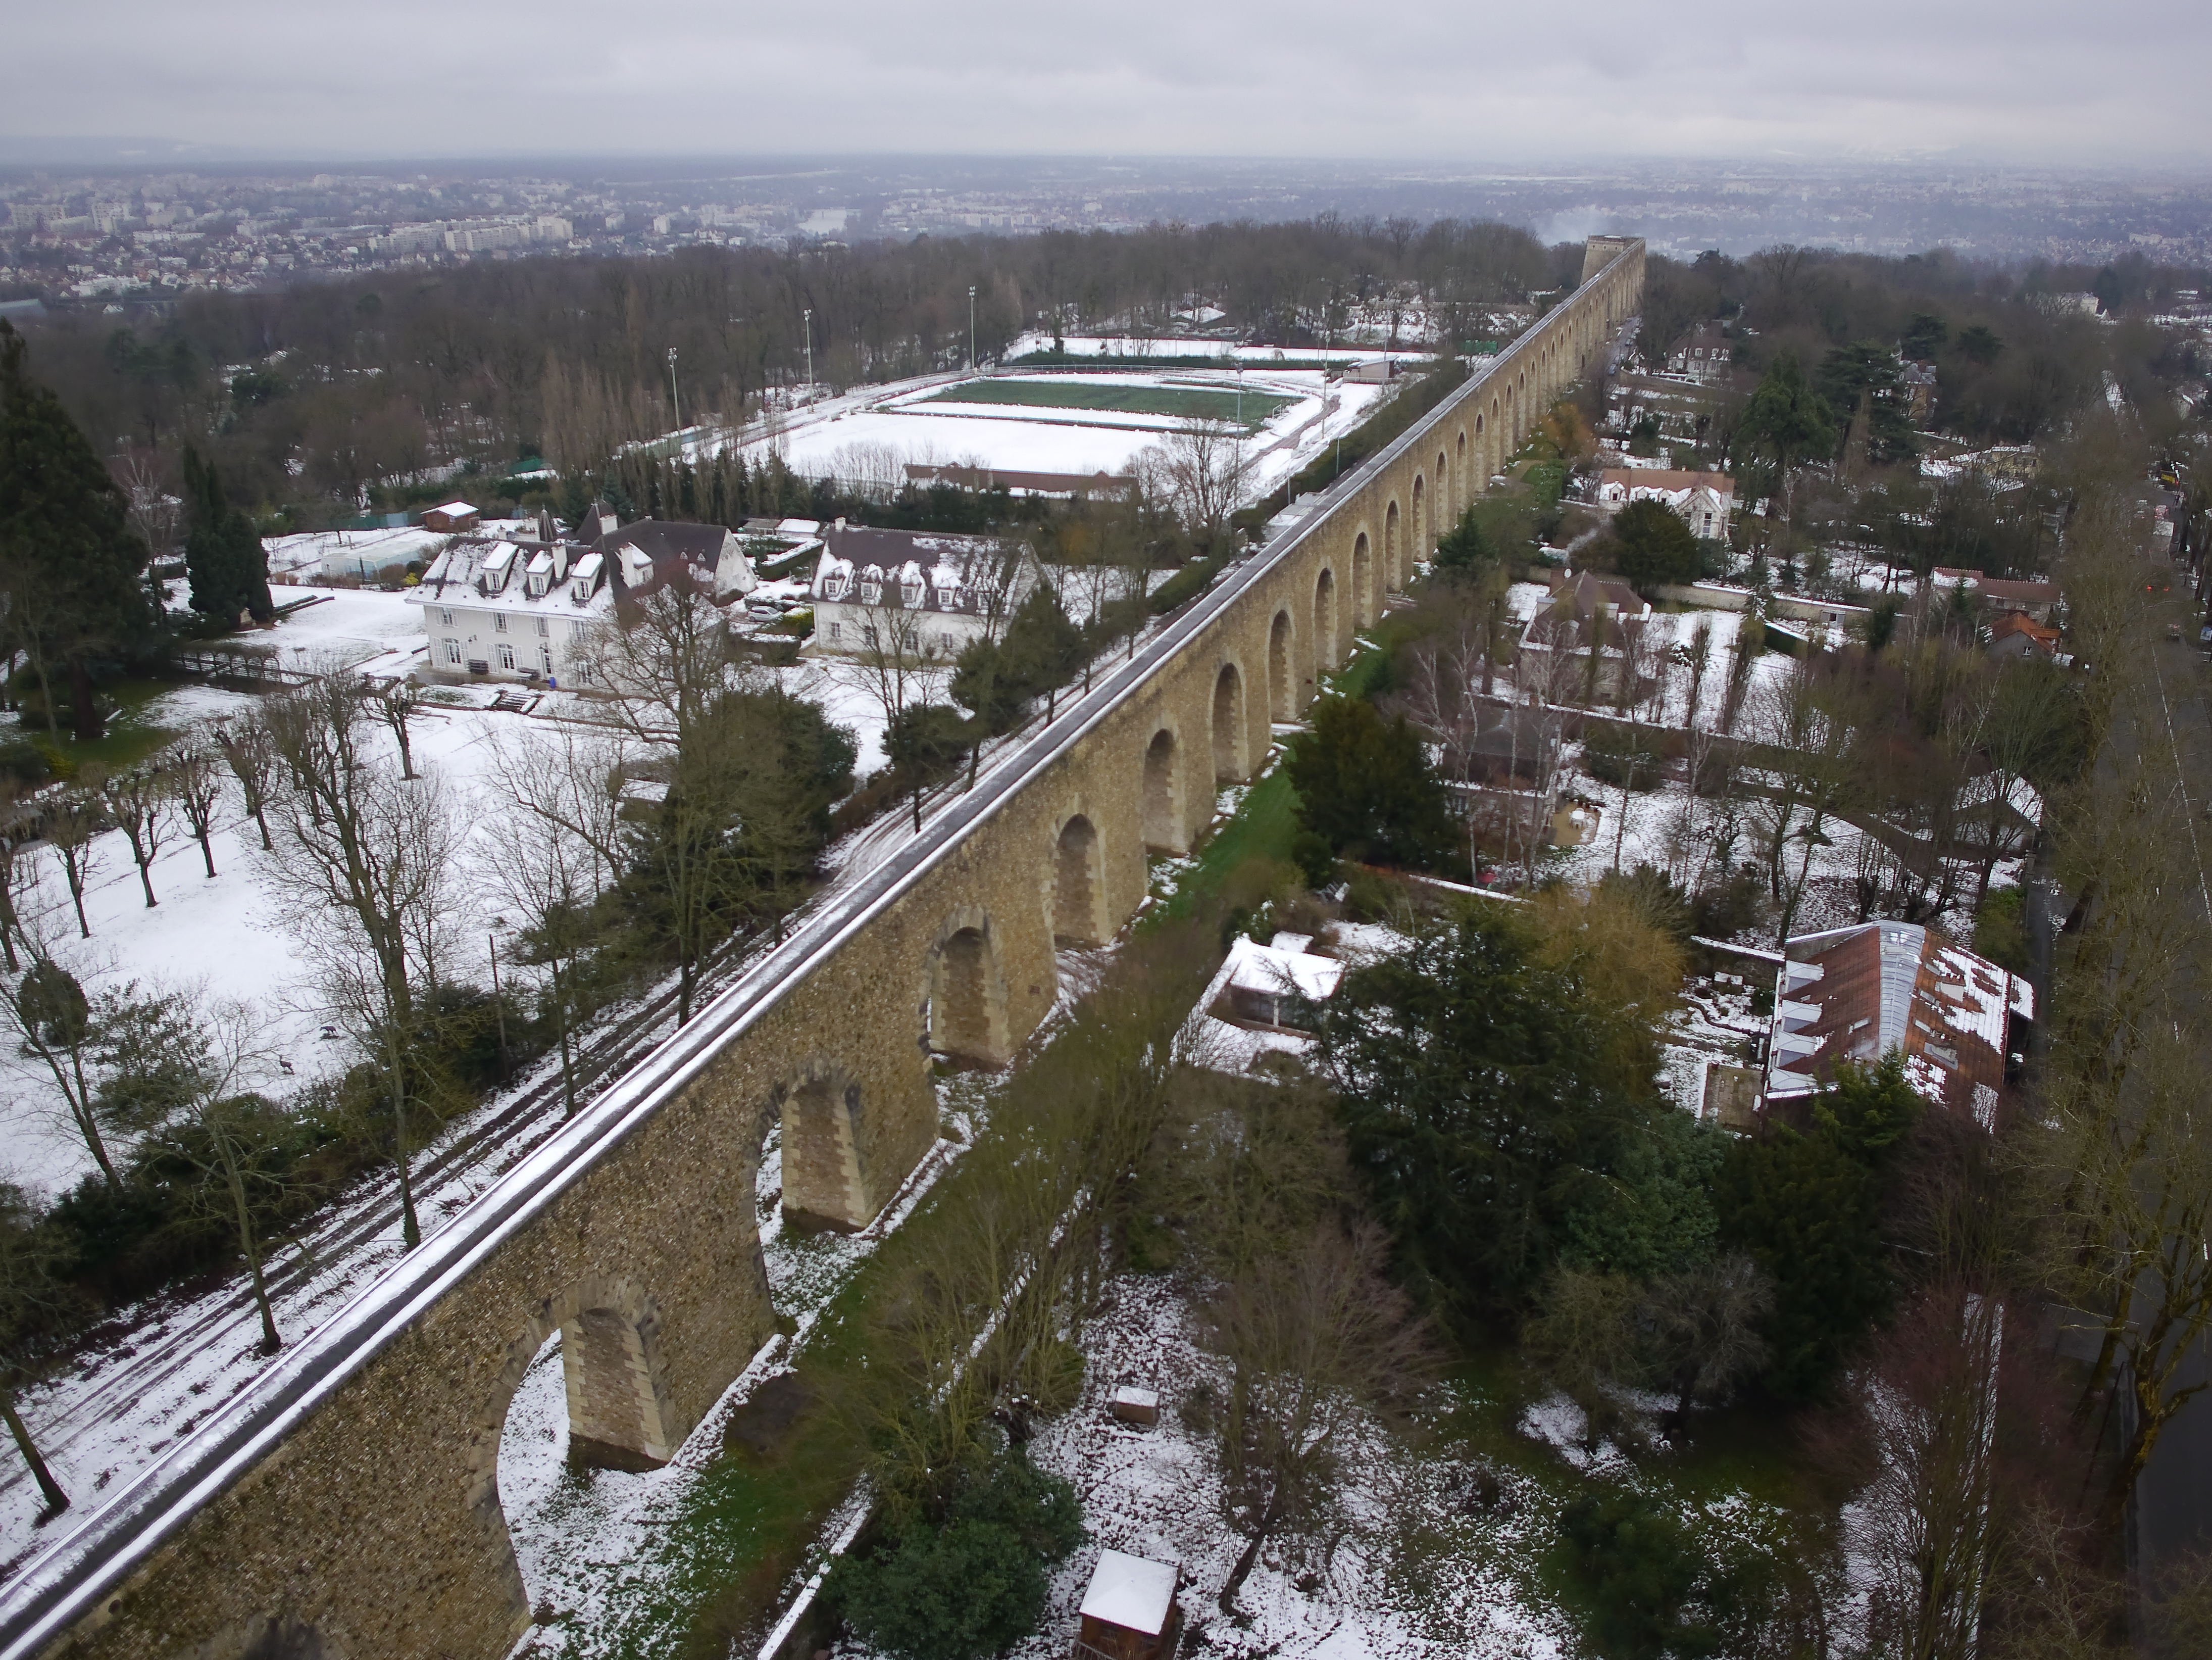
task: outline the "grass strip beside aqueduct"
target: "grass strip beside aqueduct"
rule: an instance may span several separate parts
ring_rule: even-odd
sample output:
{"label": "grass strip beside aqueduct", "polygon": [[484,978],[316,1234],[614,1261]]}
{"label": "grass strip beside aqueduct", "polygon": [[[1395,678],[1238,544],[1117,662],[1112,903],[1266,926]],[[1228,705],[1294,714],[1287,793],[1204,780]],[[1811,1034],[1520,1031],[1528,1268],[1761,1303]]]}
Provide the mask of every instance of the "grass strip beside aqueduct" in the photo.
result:
{"label": "grass strip beside aqueduct", "polygon": [[[1047,409],[1095,410],[1235,423],[1240,411],[1240,394],[1233,390],[1188,387],[1152,387],[1037,380],[991,380],[966,382],[946,388],[921,401],[1003,404]],[[1255,429],[1294,399],[1278,393],[1248,389],[1241,394],[1243,425]]]}

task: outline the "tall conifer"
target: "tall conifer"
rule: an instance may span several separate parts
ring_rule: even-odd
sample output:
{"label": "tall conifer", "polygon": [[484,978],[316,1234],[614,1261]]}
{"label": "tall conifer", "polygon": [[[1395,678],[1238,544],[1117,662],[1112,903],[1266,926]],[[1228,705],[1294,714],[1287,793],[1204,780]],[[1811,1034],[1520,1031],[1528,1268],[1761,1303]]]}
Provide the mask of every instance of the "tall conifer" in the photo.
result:
{"label": "tall conifer", "polygon": [[191,524],[185,552],[193,611],[234,623],[243,613],[261,623],[273,619],[274,609],[267,577],[266,554],[255,526],[242,510],[228,503],[215,467],[187,444],[184,451],[184,475]]}
{"label": "tall conifer", "polygon": [[0,582],[6,589],[8,632],[46,685],[50,726],[55,718],[56,678],[66,680],[72,730],[81,741],[103,736],[105,725],[94,695],[93,670],[98,660],[137,652],[150,643],[159,627],[160,605],[145,577],[149,550],[131,527],[125,497],[56,395],[27,374],[26,341],[0,319]]}

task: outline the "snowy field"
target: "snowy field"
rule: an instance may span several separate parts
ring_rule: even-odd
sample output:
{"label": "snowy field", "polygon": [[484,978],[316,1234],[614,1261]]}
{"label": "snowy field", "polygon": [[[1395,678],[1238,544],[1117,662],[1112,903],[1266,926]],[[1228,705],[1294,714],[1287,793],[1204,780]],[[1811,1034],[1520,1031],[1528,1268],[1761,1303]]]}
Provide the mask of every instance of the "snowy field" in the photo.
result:
{"label": "snowy field", "polygon": [[[1142,453],[1164,442],[1177,423],[1168,417],[1071,406],[992,404],[933,401],[956,380],[933,377],[815,403],[779,421],[775,431],[756,426],[739,436],[738,445],[752,462],[775,451],[795,472],[890,489],[903,483],[905,465],[968,465],[1007,471],[1074,474],[1125,473]],[[1151,374],[1125,370],[1034,378],[1048,383],[1237,392],[1241,377],[1246,394],[1289,398],[1246,442],[1249,496],[1255,500],[1321,453],[1325,443],[1356,427],[1393,388],[1382,384],[1338,384],[1323,398],[1324,374],[1318,369],[1270,366],[1262,373],[1185,369]],[[686,447],[695,460],[711,452],[711,441]]]}

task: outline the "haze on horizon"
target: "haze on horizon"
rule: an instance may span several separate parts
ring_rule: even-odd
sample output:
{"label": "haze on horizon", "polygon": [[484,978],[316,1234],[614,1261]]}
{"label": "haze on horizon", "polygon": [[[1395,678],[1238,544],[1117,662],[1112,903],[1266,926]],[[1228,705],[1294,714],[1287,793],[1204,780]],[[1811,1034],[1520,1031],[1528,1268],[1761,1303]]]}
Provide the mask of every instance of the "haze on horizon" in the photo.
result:
{"label": "haze on horizon", "polygon": [[2182,85],[2173,66],[2207,59],[2212,9],[2174,0],[2124,0],[2102,9],[1978,0],[1936,6],[1887,0],[1820,15],[1737,0],[1687,0],[1662,14],[1608,0],[1565,13],[1544,7],[1481,14],[1416,7],[1394,28],[1365,14],[1303,3],[1197,10],[1155,0],[1079,17],[991,0],[946,14],[878,0],[850,0],[835,10],[679,4],[619,10],[566,0],[446,5],[402,0],[373,10],[237,0],[197,9],[118,0],[98,18],[52,5],[14,16],[0,138],[51,140],[135,133],[276,160],[467,156],[781,155],[1203,155],[1541,164],[1599,156],[1818,161],[1897,159],[2198,170],[2212,157],[2212,106]]}

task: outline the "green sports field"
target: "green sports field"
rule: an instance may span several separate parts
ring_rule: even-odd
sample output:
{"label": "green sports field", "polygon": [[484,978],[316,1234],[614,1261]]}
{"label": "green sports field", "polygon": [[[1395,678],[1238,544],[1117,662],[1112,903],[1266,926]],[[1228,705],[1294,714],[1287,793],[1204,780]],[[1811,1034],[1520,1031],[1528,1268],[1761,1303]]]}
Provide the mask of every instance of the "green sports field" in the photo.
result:
{"label": "green sports field", "polygon": [[[1240,399],[1236,391],[1201,387],[1117,386],[1049,380],[984,380],[954,385],[923,401],[1000,404],[1048,410],[1110,411],[1184,419],[1237,420]],[[1255,428],[1294,399],[1280,394],[1251,390],[1242,394],[1242,417],[1246,428]]]}

